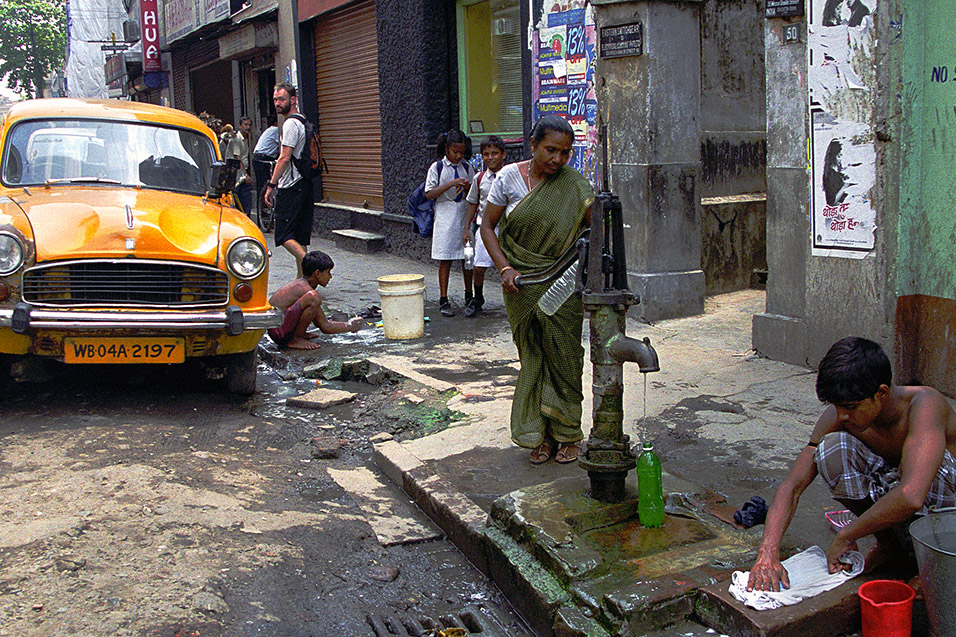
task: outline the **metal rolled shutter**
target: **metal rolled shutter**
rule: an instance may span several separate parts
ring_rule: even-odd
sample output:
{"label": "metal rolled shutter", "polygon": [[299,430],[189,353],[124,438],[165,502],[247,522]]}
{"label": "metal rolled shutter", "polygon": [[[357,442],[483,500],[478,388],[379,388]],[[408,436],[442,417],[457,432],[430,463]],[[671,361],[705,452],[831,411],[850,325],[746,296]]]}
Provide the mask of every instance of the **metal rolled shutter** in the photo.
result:
{"label": "metal rolled shutter", "polygon": [[373,0],[365,0],[318,18],[315,27],[315,58],[319,129],[323,153],[329,172],[323,175],[323,192],[327,201],[383,209],[383,188],[381,160],[381,126],[377,54],[376,19]]}

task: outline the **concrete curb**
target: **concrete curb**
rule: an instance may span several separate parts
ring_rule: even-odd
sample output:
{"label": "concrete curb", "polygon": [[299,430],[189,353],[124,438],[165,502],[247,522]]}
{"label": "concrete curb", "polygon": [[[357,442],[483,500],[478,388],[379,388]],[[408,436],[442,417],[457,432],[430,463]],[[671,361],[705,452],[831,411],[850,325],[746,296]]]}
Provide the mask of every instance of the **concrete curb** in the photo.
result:
{"label": "concrete curb", "polygon": [[[493,580],[515,609],[538,635],[555,635],[555,619],[563,608],[574,607],[570,597],[557,580],[538,566],[530,553],[499,529],[489,525],[488,515],[455,487],[437,474],[426,464],[394,440],[373,445],[374,460],[387,476],[407,493],[421,510],[437,525],[476,568]],[[584,635],[588,633],[566,626],[573,614],[562,615],[562,635]]]}
{"label": "concrete curb", "polygon": [[[875,578],[871,575],[861,575],[829,591],[822,593],[809,602],[771,610],[757,611],[747,607],[732,597],[728,591],[726,582],[701,588],[695,604],[695,612],[706,624],[724,633],[742,637],[804,637],[808,635],[848,635],[860,628],[860,602],[856,591],[863,582]],[[822,612],[808,612],[808,608],[822,609]]]}
{"label": "concrete curb", "polygon": [[393,440],[372,445],[375,462],[392,481],[403,489],[423,511],[436,523],[467,558],[481,570],[488,573],[481,545],[484,541],[487,514],[447,481],[436,474],[423,462],[409,452],[397,442]]}

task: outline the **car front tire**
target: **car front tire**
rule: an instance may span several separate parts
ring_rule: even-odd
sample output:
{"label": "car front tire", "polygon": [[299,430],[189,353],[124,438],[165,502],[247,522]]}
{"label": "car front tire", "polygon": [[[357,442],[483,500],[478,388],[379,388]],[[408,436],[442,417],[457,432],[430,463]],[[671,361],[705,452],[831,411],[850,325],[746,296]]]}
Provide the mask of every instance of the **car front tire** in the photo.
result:
{"label": "car front tire", "polygon": [[5,395],[12,387],[14,383],[14,380],[11,374],[11,368],[13,363],[17,358],[13,356],[0,354],[0,396]]}
{"label": "car front tire", "polygon": [[257,367],[258,362],[257,349],[248,352],[232,355],[226,370],[226,379],[228,390],[232,393],[245,396],[252,395],[256,389]]}

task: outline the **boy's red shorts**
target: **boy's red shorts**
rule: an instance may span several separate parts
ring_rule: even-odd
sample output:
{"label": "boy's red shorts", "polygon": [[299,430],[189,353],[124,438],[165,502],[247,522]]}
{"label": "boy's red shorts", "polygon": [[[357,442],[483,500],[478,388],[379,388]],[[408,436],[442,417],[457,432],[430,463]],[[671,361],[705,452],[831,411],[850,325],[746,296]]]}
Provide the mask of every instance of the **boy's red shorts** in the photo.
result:
{"label": "boy's red shorts", "polygon": [[268,329],[268,336],[280,347],[284,346],[293,339],[295,329],[304,310],[298,299],[286,310],[283,323],[277,328]]}

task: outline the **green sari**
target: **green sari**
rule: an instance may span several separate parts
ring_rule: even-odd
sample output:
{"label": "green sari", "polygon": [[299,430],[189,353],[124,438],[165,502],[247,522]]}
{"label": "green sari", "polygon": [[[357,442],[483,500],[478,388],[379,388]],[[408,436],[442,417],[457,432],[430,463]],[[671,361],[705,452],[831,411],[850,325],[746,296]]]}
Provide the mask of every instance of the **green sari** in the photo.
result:
{"label": "green sari", "polygon": [[[582,344],[583,306],[580,298],[573,294],[553,316],[547,316],[536,304],[551,283],[522,286],[518,293],[505,294],[505,305],[520,363],[511,414],[511,435],[514,442],[522,447],[535,448],[548,436],[559,442],[577,442],[583,438],[581,424],[584,351]],[[585,214],[595,199],[590,184],[581,174],[572,168],[565,166],[526,195],[502,222],[499,237],[500,245],[510,265],[520,273],[532,273],[547,269],[571,247],[583,229]]]}

